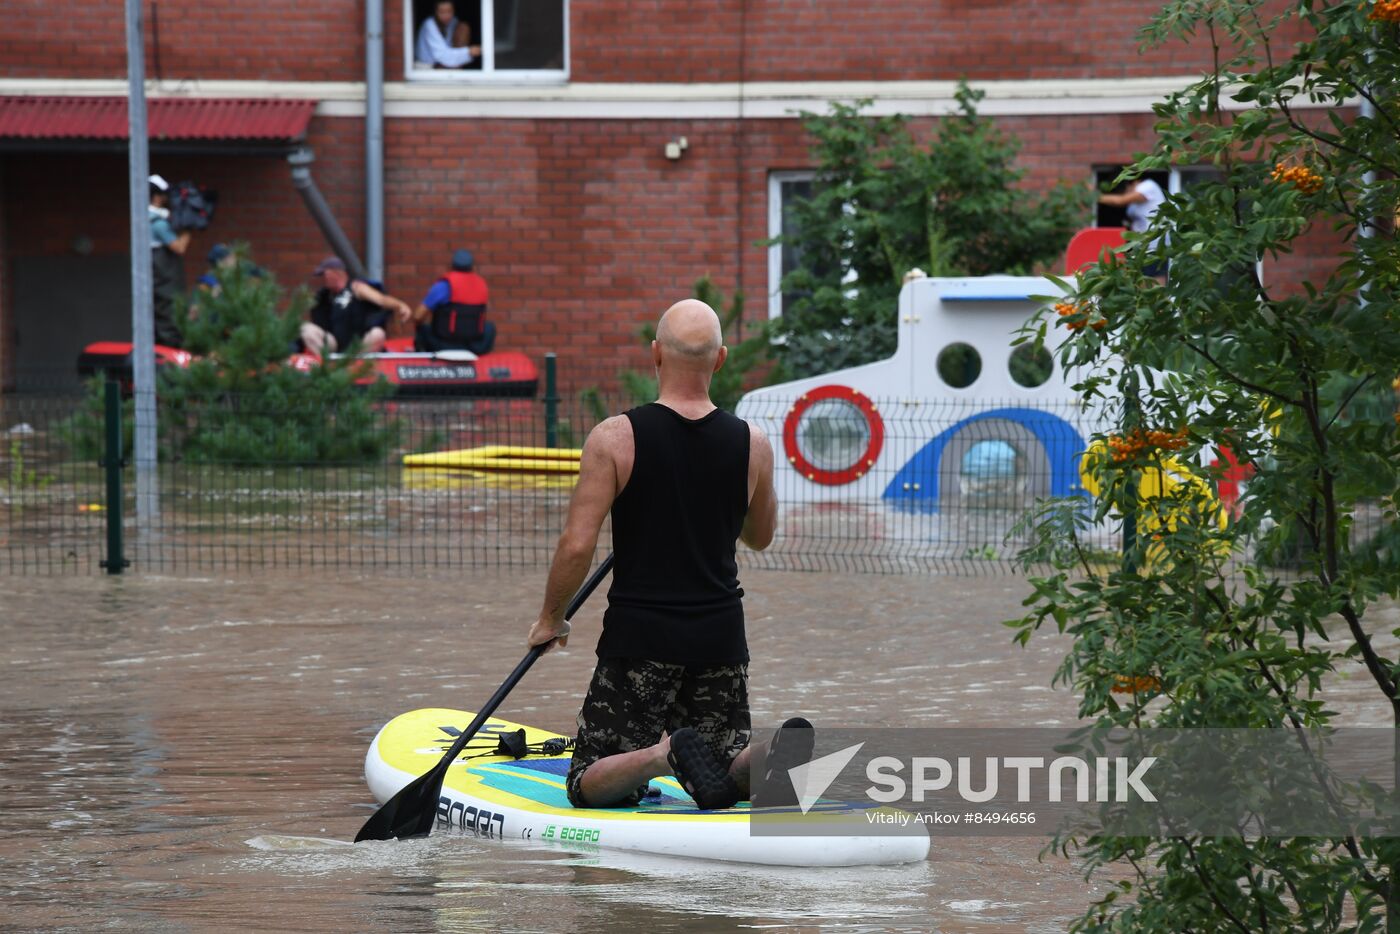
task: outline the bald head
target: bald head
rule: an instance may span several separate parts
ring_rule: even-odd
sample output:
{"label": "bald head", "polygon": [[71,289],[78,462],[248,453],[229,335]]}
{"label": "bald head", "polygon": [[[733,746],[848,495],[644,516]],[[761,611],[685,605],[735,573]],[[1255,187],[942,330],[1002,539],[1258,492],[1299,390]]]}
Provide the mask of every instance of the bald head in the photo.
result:
{"label": "bald head", "polygon": [[663,314],[657,327],[656,338],[662,357],[665,361],[682,367],[713,370],[723,345],[721,323],[715,311],[705,303],[695,299],[687,299],[673,305]]}

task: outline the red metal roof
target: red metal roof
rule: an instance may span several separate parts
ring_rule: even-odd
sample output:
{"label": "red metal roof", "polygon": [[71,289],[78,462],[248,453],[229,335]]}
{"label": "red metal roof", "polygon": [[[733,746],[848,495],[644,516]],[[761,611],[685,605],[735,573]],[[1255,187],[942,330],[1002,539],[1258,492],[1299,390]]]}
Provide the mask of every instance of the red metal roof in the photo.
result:
{"label": "red metal roof", "polygon": [[[147,101],[149,133],[151,139],[250,140],[297,140],[304,136],[317,102],[305,100],[187,99],[152,99]],[[104,97],[0,96],[0,138],[51,139],[88,139],[125,140],[128,136],[128,111],[126,98]]]}

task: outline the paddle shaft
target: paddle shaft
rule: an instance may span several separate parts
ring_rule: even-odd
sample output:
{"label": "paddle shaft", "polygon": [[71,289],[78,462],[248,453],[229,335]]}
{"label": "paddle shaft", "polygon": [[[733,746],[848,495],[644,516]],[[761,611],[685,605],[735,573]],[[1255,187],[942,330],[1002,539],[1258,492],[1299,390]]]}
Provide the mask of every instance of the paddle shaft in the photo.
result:
{"label": "paddle shaft", "polygon": [[[355,841],[424,835],[430,832],[435,819],[442,781],[453,762],[533,664],[545,651],[551,642],[532,647],[477,714],[474,719],[432,769],[408,784],[371,816],[356,836]],[[609,553],[574,596],[565,611],[564,620],[569,621],[611,569],[614,561],[613,553]]]}
{"label": "paddle shaft", "polygon": [[[433,770],[445,773],[460,752],[492,715],[533,664],[546,650],[551,643],[545,643],[531,648],[506,679],[481,709],[471,723],[461,734]],[[564,620],[569,621],[586,600],[599,585],[613,565],[614,558],[611,552],[586,581],[570,602],[565,611]]]}

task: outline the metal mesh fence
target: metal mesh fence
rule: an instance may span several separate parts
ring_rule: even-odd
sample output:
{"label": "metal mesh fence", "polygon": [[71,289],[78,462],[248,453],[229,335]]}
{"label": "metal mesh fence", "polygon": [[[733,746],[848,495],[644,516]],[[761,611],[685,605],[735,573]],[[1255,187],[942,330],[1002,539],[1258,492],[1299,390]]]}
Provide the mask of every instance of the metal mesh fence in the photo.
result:
{"label": "metal mesh fence", "polygon": [[[873,399],[856,394],[821,398],[761,395],[744,401],[739,414],[763,427],[773,442],[779,463],[774,476],[781,508],[779,534],[768,551],[747,555],[749,566],[896,573],[929,571],[968,574],[1009,572],[1026,537],[1016,527],[1029,508],[1048,496],[1079,496],[1078,462],[1091,431],[1091,420],[1074,405],[1041,403],[1033,408],[1024,401]],[[1117,548],[1118,533],[1107,526],[1095,533],[1094,547]]]}
{"label": "metal mesh fence", "polygon": [[94,447],[85,452],[76,449],[67,430],[81,401],[78,396],[45,394],[0,394],[0,568],[13,573],[53,573],[94,570],[100,566],[105,546],[105,502],[99,457],[102,422],[94,421]]}
{"label": "metal mesh fence", "polygon": [[[198,408],[162,400],[159,409],[158,509],[137,515],[133,465],[123,467],[121,512],[126,557],[137,572],[264,568],[382,570],[545,566],[552,554],[577,474],[569,456],[597,422],[628,407],[622,400],[584,396],[560,403],[557,423],[547,423],[545,404],[537,399],[440,399],[364,402],[338,409],[232,398]],[[1078,459],[1098,423],[1075,407],[951,400],[867,400],[861,406],[762,396],[744,401],[739,414],[765,427],[777,453],[778,535],[765,553],[740,549],[743,567],[905,573],[1007,573],[1025,539],[1016,526],[1029,508],[1046,497],[1081,496]],[[93,396],[0,396],[0,569],[12,573],[95,572],[106,555],[107,521],[113,509],[104,488],[102,407]],[[1117,553],[1122,530],[1106,522],[1091,533],[1090,547]],[[1370,506],[1357,510],[1355,535],[1373,535],[1382,517]],[[131,408],[127,401],[125,428],[130,452]],[[610,547],[606,526],[599,550]]]}

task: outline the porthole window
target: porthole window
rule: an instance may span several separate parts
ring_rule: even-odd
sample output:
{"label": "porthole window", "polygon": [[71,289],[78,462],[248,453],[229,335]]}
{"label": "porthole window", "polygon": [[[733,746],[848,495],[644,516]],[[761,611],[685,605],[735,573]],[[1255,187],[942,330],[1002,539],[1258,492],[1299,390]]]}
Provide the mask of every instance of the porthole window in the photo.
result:
{"label": "porthole window", "polygon": [[1009,372],[1014,383],[1025,388],[1036,388],[1046,383],[1054,371],[1053,358],[1050,352],[1044,345],[1037,342],[1026,342],[1014,348],[1009,359]]}
{"label": "porthole window", "polygon": [[1014,480],[1017,475],[1019,454],[1013,446],[1002,440],[984,440],[973,444],[962,457],[960,467],[963,479],[981,483]]}
{"label": "porthole window", "polygon": [[940,379],[949,386],[956,389],[965,388],[972,385],[980,375],[981,367],[980,355],[975,348],[968,344],[959,342],[948,345],[938,354],[936,366]]}
{"label": "porthole window", "polygon": [[812,390],[801,397],[788,413],[784,425],[784,450],[794,468],[812,482],[830,485],[847,484],[863,476],[876,464],[883,442],[883,423],[873,403],[864,395],[848,387],[832,385]]}

